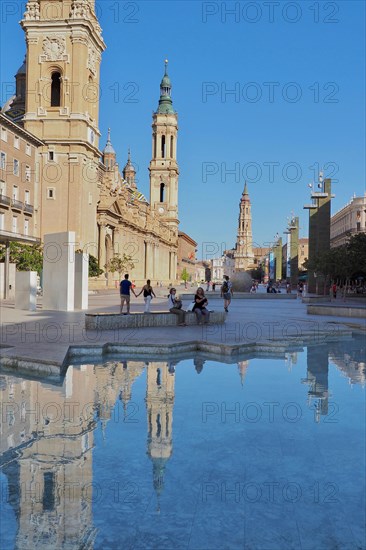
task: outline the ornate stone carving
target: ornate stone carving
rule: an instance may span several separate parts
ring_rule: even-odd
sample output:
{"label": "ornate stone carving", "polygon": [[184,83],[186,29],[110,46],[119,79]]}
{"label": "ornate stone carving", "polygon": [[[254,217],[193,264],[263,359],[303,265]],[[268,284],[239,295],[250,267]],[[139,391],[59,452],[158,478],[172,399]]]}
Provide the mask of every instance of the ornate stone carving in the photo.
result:
{"label": "ornate stone carving", "polygon": [[27,3],[26,7],[26,11],[24,14],[24,19],[28,21],[31,20],[40,20],[40,8],[38,0],[29,0]]}
{"label": "ornate stone carving", "polygon": [[89,17],[90,7],[89,2],[86,0],[73,0],[72,2],[70,14],[70,18],[74,19],[79,18],[87,18]]}
{"label": "ornate stone carving", "polygon": [[39,57],[41,57],[41,61],[65,61],[69,58],[66,53],[66,43],[65,38],[61,35],[48,35],[43,41],[43,54]]}
{"label": "ornate stone carving", "polygon": [[95,49],[91,47],[89,47],[88,54],[88,58],[87,67],[95,76],[97,72],[97,53]]}

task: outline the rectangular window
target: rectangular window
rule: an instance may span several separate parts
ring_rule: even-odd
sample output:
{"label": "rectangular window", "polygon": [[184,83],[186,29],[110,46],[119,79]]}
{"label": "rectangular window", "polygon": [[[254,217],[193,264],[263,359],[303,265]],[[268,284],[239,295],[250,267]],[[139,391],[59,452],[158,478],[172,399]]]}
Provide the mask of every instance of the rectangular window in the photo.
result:
{"label": "rectangular window", "polygon": [[7,140],[7,131],[6,129],[2,127],[1,130],[1,139],[6,142]]}
{"label": "rectangular window", "polygon": [[25,180],[26,182],[30,182],[31,180],[31,169],[29,165],[26,165],[25,170]]}
{"label": "rectangular window", "polygon": [[15,176],[19,176],[19,161],[16,159],[14,159],[13,162],[13,173]]}
{"label": "rectangular window", "polygon": [[13,186],[13,200],[18,200],[19,196],[19,190],[17,186]]}
{"label": "rectangular window", "polygon": [[26,154],[29,156],[31,156],[31,146],[28,142],[26,145]]}
{"label": "rectangular window", "polygon": [[4,221],[5,217],[4,213],[0,213],[0,230],[3,230],[4,228]]}
{"label": "rectangular window", "polygon": [[54,153],[53,151],[49,151],[48,156],[48,160],[50,161],[54,161]]}
{"label": "rectangular window", "polygon": [[0,157],[0,169],[5,170],[6,166],[6,154],[3,152],[1,152]]}
{"label": "rectangular window", "polygon": [[15,216],[13,216],[12,221],[12,232],[17,233],[17,217]]}
{"label": "rectangular window", "polygon": [[26,219],[24,221],[24,235],[28,236],[29,232],[29,221],[30,220]]}
{"label": "rectangular window", "polygon": [[1,180],[0,181],[0,195],[6,196],[6,185],[5,181]]}
{"label": "rectangular window", "polygon": [[30,192],[29,190],[25,190],[25,201],[24,199],[25,204],[29,205],[30,203]]}
{"label": "rectangular window", "polygon": [[55,188],[47,188],[47,199],[55,199]]}
{"label": "rectangular window", "polygon": [[20,149],[20,140],[18,136],[14,135],[14,146],[16,149]]}
{"label": "rectangular window", "polygon": [[44,472],[43,476],[44,480],[43,499],[43,511],[50,511],[54,510],[55,506],[55,481],[53,472]]}

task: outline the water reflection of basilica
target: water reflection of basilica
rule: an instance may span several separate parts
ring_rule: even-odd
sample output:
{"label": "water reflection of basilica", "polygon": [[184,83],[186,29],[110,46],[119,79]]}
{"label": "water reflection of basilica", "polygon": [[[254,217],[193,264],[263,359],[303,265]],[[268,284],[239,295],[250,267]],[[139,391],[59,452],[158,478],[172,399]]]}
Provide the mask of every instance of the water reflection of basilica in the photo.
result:
{"label": "water reflection of basilica", "polygon": [[[104,431],[118,401],[122,403],[125,415],[131,401],[132,387],[136,379],[146,370],[147,453],[152,462],[152,482],[157,498],[157,511],[160,507],[160,496],[164,488],[165,469],[173,451],[173,413],[175,390],[176,363],[161,361],[148,363],[134,360],[126,362],[111,362],[101,365],[70,366],[62,383],[51,383],[46,380],[24,379],[12,374],[1,374],[0,379],[0,391],[2,408],[0,454],[0,463],[8,485],[7,500],[13,510],[17,524],[14,547],[18,549],[36,548],[40,549],[93,548],[97,532],[94,527],[92,514],[93,494],[93,458],[94,430],[99,423]],[[309,385],[308,395],[310,401],[315,400],[317,420],[328,411],[328,365],[329,359],[354,383],[365,384],[364,348],[360,354],[359,343],[353,350],[339,342],[331,345],[309,347],[307,357],[307,377],[303,381]],[[237,363],[240,379],[243,386],[251,361],[244,360]],[[193,360],[196,373],[201,375],[206,360],[198,357]]]}

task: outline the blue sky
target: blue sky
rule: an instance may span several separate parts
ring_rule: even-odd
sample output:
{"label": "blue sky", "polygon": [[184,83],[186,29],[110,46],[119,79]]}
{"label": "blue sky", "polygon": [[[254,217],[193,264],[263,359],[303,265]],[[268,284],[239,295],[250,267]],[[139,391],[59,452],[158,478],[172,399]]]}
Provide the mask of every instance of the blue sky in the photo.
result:
{"label": "blue sky", "polygon": [[[365,7],[362,1],[330,2],[237,2],[161,1],[135,2],[104,0],[96,4],[107,48],[103,56],[101,78],[100,124],[103,149],[109,125],[119,162],[123,166],[130,145],[133,160],[138,166],[139,189],[149,196],[148,166],[151,155],[151,113],[157,106],[164,59],[169,58],[169,73],[173,86],[173,101],[179,116],[178,162],[180,167],[179,196],[180,227],[200,243],[218,243],[218,249],[235,244],[240,195],[247,178],[252,205],[254,241],[260,246],[272,240],[275,234],[285,231],[287,217],[293,212],[300,217],[301,235],[307,236],[308,212],[301,207],[310,201],[308,183],[314,180],[319,167],[325,167],[325,175],[333,175],[335,197],[332,210],[336,211],[349,201],[353,194],[362,195],[365,189],[365,128],[364,95]],[[25,49],[23,33],[18,24],[25,5],[2,1],[1,61],[2,103],[6,98],[6,87],[21,64]]]}

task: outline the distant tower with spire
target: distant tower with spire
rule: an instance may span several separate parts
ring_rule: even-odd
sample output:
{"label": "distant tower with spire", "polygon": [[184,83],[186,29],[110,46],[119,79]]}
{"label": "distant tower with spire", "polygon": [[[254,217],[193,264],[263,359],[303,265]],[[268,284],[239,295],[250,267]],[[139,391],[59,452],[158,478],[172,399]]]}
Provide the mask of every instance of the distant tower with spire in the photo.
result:
{"label": "distant tower with spire", "polygon": [[106,145],[103,151],[103,163],[106,167],[108,171],[109,170],[113,168],[116,163],[116,153],[112,145],[111,141],[110,128],[108,128],[108,132],[107,141]]}
{"label": "distant tower with spire", "polygon": [[239,208],[239,216],[237,238],[236,247],[234,255],[235,263],[235,271],[245,271],[254,266],[253,242],[252,233],[252,227],[251,204],[248,192],[247,182],[245,182],[244,190],[241,197]]}
{"label": "distant tower with spire", "polygon": [[160,97],[157,110],[153,113],[152,132],[152,158],[149,166],[150,178],[150,201],[152,210],[158,216],[178,235],[178,181],[179,171],[177,161],[177,149],[178,117],[173,105],[171,94],[172,85],[168,73],[168,61],[165,59],[165,71],[160,86]]}
{"label": "distant tower with spire", "polygon": [[131,162],[131,153],[129,148],[128,151],[128,159],[126,164],[124,168],[123,169],[123,176],[124,180],[128,183],[130,187],[135,188],[136,188],[136,180],[135,182],[136,173],[135,169],[132,163]]}

